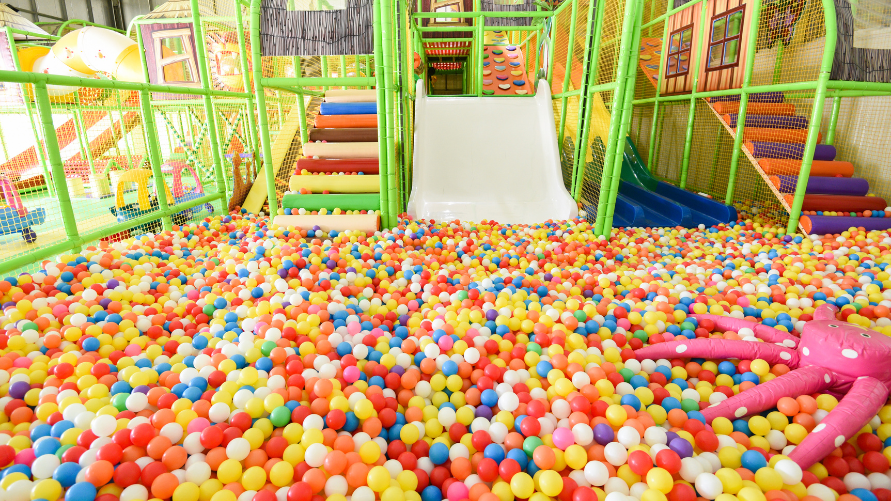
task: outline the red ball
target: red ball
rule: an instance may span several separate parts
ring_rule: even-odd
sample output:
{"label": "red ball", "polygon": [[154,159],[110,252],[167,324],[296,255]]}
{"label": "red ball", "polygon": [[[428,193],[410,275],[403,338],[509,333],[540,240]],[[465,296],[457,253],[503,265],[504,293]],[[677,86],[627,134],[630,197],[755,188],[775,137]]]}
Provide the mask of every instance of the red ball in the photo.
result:
{"label": "red ball", "polygon": [[591,487],[586,487],[577,487],[573,493],[572,497],[572,501],[598,501],[597,495]]}
{"label": "red ball", "polygon": [[521,468],[519,464],[516,460],[508,458],[502,461],[498,467],[498,472],[500,477],[504,480],[508,482],[513,478],[513,476],[520,472]]}
{"label": "red ball", "polygon": [[874,451],[878,452],[882,450],[882,442],[876,435],[869,433],[861,433],[857,438],[857,444],[860,449],[865,452]]}
{"label": "red ball", "polygon": [[535,418],[528,416],[522,420],[520,424],[520,431],[523,435],[527,437],[534,436],[538,436],[541,431],[541,425],[537,418]]}
{"label": "red ball", "polygon": [[222,443],[224,434],[221,428],[215,425],[208,427],[201,431],[199,438],[201,445],[208,449],[214,448],[218,446]]}
{"label": "red ball", "polygon": [[300,481],[291,486],[288,491],[286,497],[287,501],[306,501],[311,498],[313,494],[310,485],[306,482]]}
{"label": "red ball", "polygon": [[672,474],[679,473],[681,466],[681,459],[677,453],[672,450],[665,449],[657,453],[655,460],[657,466],[666,470]]}
{"label": "red ball", "polygon": [[276,501],[276,495],[269,490],[262,489],[256,493],[251,499],[251,501]]}
{"label": "red ball", "polygon": [[[697,447],[706,452],[712,452],[716,451],[719,445],[718,439],[715,433],[707,430],[702,430],[695,434],[695,440]],[[691,424],[692,422],[701,423],[701,422],[695,419],[691,419],[686,422]]]}
{"label": "red ball", "polygon": [[339,430],[344,426],[346,421],[346,417],[344,411],[337,409],[333,409],[326,415],[325,420],[328,427],[335,430]]}
{"label": "red ball", "polygon": [[574,491],[578,488],[578,484],[572,479],[568,477],[563,477],[563,488],[561,492],[558,496],[558,501],[573,501],[573,495]]}
{"label": "red ball", "polygon": [[628,455],[628,464],[630,468],[635,474],[643,476],[653,467],[653,463],[651,457],[645,451],[637,450]]}
{"label": "red ball", "polygon": [[142,448],[145,448],[148,444],[156,435],[156,430],[150,423],[143,423],[136,426],[131,430],[130,439],[132,444]]}
{"label": "red ball", "polygon": [[493,458],[483,458],[477,466],[477,473],[483,482],[494,482],[497,478],[499,474],[499,465]]}
{"label": "red ball", "polygon": [[123,449],[117,443],[111,442],[113,443],[108,443],[100,447],[96,454],[96,459],[107,461],[114,465],[121,461],[123,454]]}
{"label": "red ball", "polygon": [[138,482],[140,478],[142,471],[135,462],[124,462],[115,469],[113,477],[115,483],[122,488],[125,488]]}
{"label": "red ball", "polygon": [[864,454],[862,462],[866,468],[872,472],[884,473],[888,471],[890,466],[889,461],[882,453],[874,451],[869,451]]}

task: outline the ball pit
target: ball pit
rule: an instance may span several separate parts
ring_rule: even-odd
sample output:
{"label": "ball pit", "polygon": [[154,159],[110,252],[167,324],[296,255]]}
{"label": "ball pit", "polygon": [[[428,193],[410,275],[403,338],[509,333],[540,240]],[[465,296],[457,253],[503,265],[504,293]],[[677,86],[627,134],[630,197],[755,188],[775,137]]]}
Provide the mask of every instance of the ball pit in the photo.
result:
{"label": "ball pit", "polygon": [[41,272],[0,280],[0,500],[353,501],[630,501],[859,501],[891,501],[891,406],[885,405],[865,427],[818,464],[804,471],[786,455],[839,403],[834,395],[818,394],[779,399],[776,409],[745,419],[704,421],[701,409],[788,372],[789,367],[760,360],[635,360],[633,350],[679,338],[741,339],[738,333],[712,331],[689,315],[707,313],[749,319],[792,333],[813,317],[815,307],[830,300],[843,320],[891,335],[891,277],[887,271],[891,241],[887,233],[854,231],[821,239],[787,235],[758,223],[701,230],[615,230],[610,240],[594,238],[590,224],[580,221],[526,226],[401,221],[398,228],[372,235],[268,227],[268,218],[232,213],[158,235],[119,242],[43,264]]}

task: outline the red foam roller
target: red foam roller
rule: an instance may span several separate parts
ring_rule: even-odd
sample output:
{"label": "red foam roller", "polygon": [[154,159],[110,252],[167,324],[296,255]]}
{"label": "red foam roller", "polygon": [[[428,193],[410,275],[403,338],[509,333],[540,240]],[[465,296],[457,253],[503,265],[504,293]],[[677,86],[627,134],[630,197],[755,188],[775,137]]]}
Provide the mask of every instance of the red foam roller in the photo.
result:
{"label": "red foam roller", "polygon": [[297,161],[296,172],[304,170],[311,172],[361,172],[367,174],[379,174],[379,164],[378,159],[370,158],[344,159],[322,159],[302,158]]}

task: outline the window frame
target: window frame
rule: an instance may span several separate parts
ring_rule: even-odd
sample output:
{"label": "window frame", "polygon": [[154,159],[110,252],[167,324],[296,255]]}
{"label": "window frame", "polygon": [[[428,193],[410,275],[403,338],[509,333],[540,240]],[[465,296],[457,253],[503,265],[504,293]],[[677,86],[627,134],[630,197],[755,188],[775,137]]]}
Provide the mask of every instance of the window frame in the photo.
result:
{"label": "window frame", "polygon": [[[159,83],[164,84],[175,84],[188,87],[201,87],[200,76],[198,72],[196,56],[192,48],[192,31],[188,28],[174,28],[176,29],[162,30],[152,32],[153,45],[156,53],[156,73]],[[193,81],[167,81],[164,74],[164,68],[169,65],[177,63],[185,60],[189,67]],[[166,39],[174,39],[178,38],[182,44],[184,53],[166,57],[163,57],[163,41]]]}
{"label": "window frame", "polygon": [[[688,75],[690,71],[690,63],[692,55],[694,23],[691,23],[670,33],[667,47],[668,51],[665,58],[666,63],[665,78],[674,78]],[[680,55],[686,52],[688,56],[687,70],[682,71],[678,71],[674,73],[669,73],[670,68],[669,66],[672,56],[677,56],[678,58],[676,69],[680,68]],[[676,34],[680,34],[679,45],[679,50],[675,52],[671,52],[671,40]],[[684,50],[683,45],[683,33],[689,29],[691,36],[690,46]]]}
{"label": "window frame", "polygon": [[[456,6],[458,9],[451,12],[456,13],[463,13],[464,9],[463,0],[432,0],[430,7],[430,13],[440,13],[435,9],[445,7]],[[446,17],[446,13],[442,13],[444,17],[435,17],[429,18],[428,26],[432,26],[436,25],[441,26],[452,26],[465,24],[468,18],[460,18]]]}
{"label": "window frame", "polygon": [[[705,72],[719,71],[738,67],[741,61],[742,45],[742,38],[745,27],[745,14],[746,4],[744,3],[736,7],[723,12],[712,17],[709,26],[709,43],[705,55]],[[723,64],[724,55],[726,50],[726,44],[736,39],[738,43],[737,49],[736,62]],[[739,33],[736,35],[728,37],[729,17],[737,12],[742,12]],[[722,64],[713,67],[709,66],[712,48],[716,46],[722,46],[721,58]],[[717,40],[713,40],[714,23],[721,18],[725,18],[723,38]]]}

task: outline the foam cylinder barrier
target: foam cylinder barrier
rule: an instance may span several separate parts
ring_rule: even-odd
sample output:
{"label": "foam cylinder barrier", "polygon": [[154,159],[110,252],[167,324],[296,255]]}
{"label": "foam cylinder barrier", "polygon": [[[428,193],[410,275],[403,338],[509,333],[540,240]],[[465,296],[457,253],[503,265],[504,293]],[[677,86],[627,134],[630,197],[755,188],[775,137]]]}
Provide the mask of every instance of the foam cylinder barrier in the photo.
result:
{"label": "foam cylinder barrier", "polygon": [[317,115],[315,119],[315,128],[377,128],[377,114],[368,114],[366,115]]}
{"label": "foam cylinder barrier", "polygon": [[[851,162],[839,161],[825,161],[813,160],[810,174],[811,177],[852,177],[854,173],[854,167]],[[778,159],[760,159],[759,165],[766,175],[798,175],[801,167],[802,160]]]}
{"label": "foam cylinder barrier", "polygon": [[[859,178],[817,177],[811,176],[808,181],[805,193],[810,194],[844,195],[855,196],[865,196],[869,190],[869,184],[867,180]],[[798,176],[777,175],[779,176],[770,176],[770,180],[780,193],[794,193],[798,180]]]}
{"label": "foam cylinder barrier", "polygon": [[891,218],[854,217],[846,216],[801,216],[800,223],[805,233],[822,235],[827,234],[838,234],[853,228],[863,228],[868,231],[878,231],[891,229]]}
{"label": "foam cylinder barrier", "polygon": [[296,169],[296,174],[304,170],[311,172],[361,172],[367,174],[378,174],[379,170],[379,159],[371,158],[343,159],[322,159],[302,158],[297,160]]}
{"label": "foam cylinder barrier", "polygon": [[379,152],[377,142],[357,142],[355,143],[306,143],[303,147],[304,156],[311,157],[345,159],[356,158],[378,158]]}
{"label": "foam cylinder barrier", "polygon": [[323,208],[331,210],[338,208],[344,210],[380,210],[380,197],[378,193],[366,194],[312,194],[304,195],[289,193],[282,196],[282,208],[296,209],[303,208],[309,210],[318,210]]}
{"label": "foam cylinder barrier", "polygon": [[[811,195],[805,194],[801,210],[804,211],[825,211],[848,212],[859,212],[867,210],[873,210],[884,211],[887,206],[886,201],[880,197],[855,196],[833,195]],[[791,206],[795,195],[789,194],[784,196],[786,203]]]}
{"label": "foam cylinder barrier", "polygon": [[295,175],[290,178],[289,183],[289,187],[291,191],[298,191],[305,188],[314,193],[325,191],[333,193],[379,193],[380,189],[380,177],[377,175]]}
{"label": "foam cylinder barrier", "polygon": [[[795,106],[787,103],[749,103],[747,106],[747,113],[763,115],[795,115]],[[722,114],[738,113],[740,103],[736,101],[734,102],[719,102],[712,105],[715,111]]]}
{"label": "foam cylinder barrier", "polygon": [[274,218],[273,223],[280,226],[289,227],[298,227],[305,230],[310,230],[317,227],[321,230],[327,232],[333,231],[342,232],[350,230],[355,231],[361,231],[367,233],[373,233],[377,231],[379,227],[379,215],[371,214],[337,215],[279,215]]}
{"label": "foam cylinder barrier", "polygon": [[[745,127],[770,128],[806,129],[808,125],[808,121],[807,117],[801,116],[762,115],[747,114],[745,121]],[[732,113],[721,116],[730,127],[735,128],[737,125],[738,113]]]}
{"label": "foam cylinder barrier", "polygon": [[327,128],[322,129],[314,128],[309,130],[309,141],[346,142],[374,142],[378,141],[378,128],[349,128],[345,129]]}
{"label": "foam cylinder barrier", "polygon": [[373,89],[366,90],[354,89],[333,89],[325,92],[325,102],[340,103],[374,102],[377,100],[377,90]]}
{"label": "foam cylinder barrier", "polygon": [[[746,149],[756,158],[765,158],[792,159],[801,160],[804,155],[805,143],[799,143],[772,142],[754,141],[750,141],[745,143]],[[831,145],[821,145],[817,144],[815,149],[813,160],[831,161],[835,159],[836,153],[836,148]]]}
{"label": "foam cylinder barrier", "polygon": [[364,102],[340,103],[324,102],[320,104],[320,115],[354,115],[377,114],[377,105],[374,101],[370,103]]}
{"label": "foam cylinder barrier", "polygon": [[[760,141],[790,143],[805,143],[807,139],[808,129],[784,129],[770,128],[748,127],[744,127],[743,137],[744,141]],[[822,134],[818,134],[818,143],[822,138]]]}
{"label": "foam cylinder barrier", "polygon": [[[775,92],[754,93],[749,95],[749,102],[766,103],[784,103],[784,94],[780,90]],[[715,103],[720,102],[740,102],[740,95],[729,95],[727,96],[717,96],[708,98],[709,102]]]}

